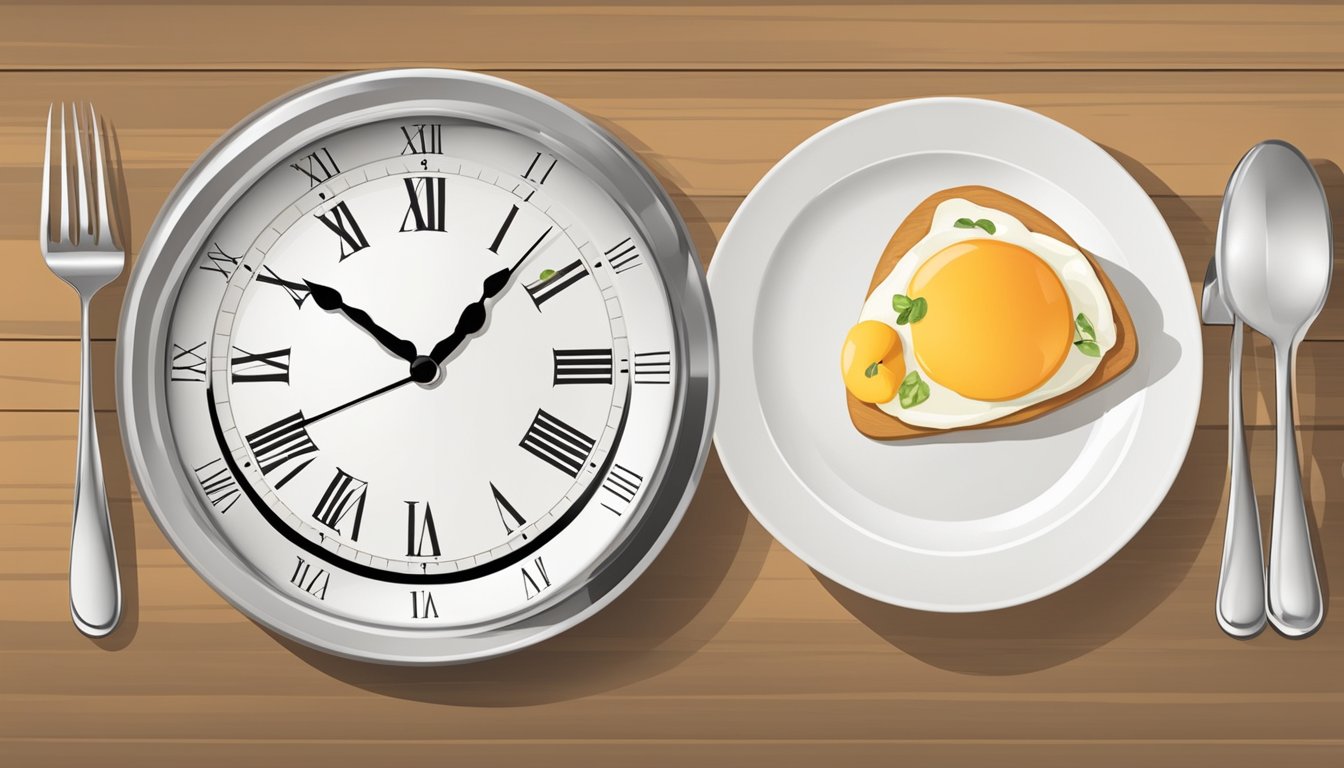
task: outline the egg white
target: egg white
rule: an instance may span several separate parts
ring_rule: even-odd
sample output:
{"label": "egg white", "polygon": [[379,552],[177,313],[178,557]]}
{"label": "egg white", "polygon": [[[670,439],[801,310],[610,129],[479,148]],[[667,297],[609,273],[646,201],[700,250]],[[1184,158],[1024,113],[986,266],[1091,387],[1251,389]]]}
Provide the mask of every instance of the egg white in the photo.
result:
{"label": "egg white", "polygon": [[[882,321],[895,329],[904,346],[906,371],[917,370],[930,389],[930,398],[908,409],[901,406],[899,396],[876,407],[908,424],[926,428],[943,429],[980,424],[994,420],[1078,387],[1093,374],[1103,358],[1115,346],[1116,330],[1111,304],[1091,264],[1079,250],[1048,236],[1031,231],[1012,215],[958,198],[942,202],[935,211],[929,233],[907,252],[864,304],[860,319]],[[921,368],[915,355],[910,325],[899,325],[891,302],[893,294],[909,294],[908,286],[917,269],[939,251],[958,242],[975,239],[997,239],[1025,248],[1044,260],[1060,278],[1072,307],[1072,317],[1082,312],[1093,323],[1102,357],[1090,357],[1073,347],[1056,373],[1036,390],[1010,401],[993,402],[970,399],[937,383]],[[997,229],[993,236],[978,228],[966,229],[953,227],[958,218],[991,220]],[[1012,311],[1005,308],[1005,317]]]}

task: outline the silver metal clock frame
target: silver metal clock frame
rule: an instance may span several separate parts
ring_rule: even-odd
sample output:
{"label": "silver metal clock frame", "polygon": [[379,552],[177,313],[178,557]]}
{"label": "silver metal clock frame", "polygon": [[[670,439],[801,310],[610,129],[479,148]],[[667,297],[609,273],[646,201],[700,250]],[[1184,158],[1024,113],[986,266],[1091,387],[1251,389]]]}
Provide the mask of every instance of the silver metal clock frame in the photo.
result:
{"label": "silver metal clock frame", "polygon": [[[443,664],[479,660],[519,650],[565,631],[602,609],[637,578],[664,547],[687,508],[706,461],[717,397],[717,357],[714,324],[703,273],[681,216],[654,176],[630,150],[592,121],[549,97],[505,80],[468,72],[433,69],[404,69],[361,73],[324,80],[273,101],[224,135],[188,171],[167,200],[146,239],[125,293],[117,356],[117,396],[128,463],[144,499],[161,529],[186,561],[227,600],[252,619],[300,643],[348,658],[398,664]],[[375,626],[323,613],[278,591],[233,551],[215,527],[180,460],[168,419],[166,363],[169,322],[185,278],[204,239],[227,210],[266,170],[321,137],[371,121],[430,114],[504,128],[538,141],[597,182],[624,211],[651,248],[649,258],[667,292],[676,342],[675,398],[668,441],[627,530],[590,569],[541,609],[501,628],[472,633],[457,629],[422,630]]]}

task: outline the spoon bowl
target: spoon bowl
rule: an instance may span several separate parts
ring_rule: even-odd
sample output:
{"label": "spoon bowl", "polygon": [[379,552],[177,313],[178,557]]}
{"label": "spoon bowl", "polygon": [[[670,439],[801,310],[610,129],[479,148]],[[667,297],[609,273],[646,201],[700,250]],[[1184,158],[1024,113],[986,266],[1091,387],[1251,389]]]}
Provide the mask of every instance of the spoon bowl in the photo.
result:
{"label": "spoon bowl", "polygon": [[1223,246],[1216,256],[1223,295],[1232,310],[1247,324],[1279,345],[1299,342],[1324,305],[1332,274],[1332,247],[1330,213],[1321,183],[1309,162],[1295,147],[1280,141],[1267,141],[1254,146],[1242,161],[1229,186],[1237,186],[1237,195],[1228,199],[1219,234]]}

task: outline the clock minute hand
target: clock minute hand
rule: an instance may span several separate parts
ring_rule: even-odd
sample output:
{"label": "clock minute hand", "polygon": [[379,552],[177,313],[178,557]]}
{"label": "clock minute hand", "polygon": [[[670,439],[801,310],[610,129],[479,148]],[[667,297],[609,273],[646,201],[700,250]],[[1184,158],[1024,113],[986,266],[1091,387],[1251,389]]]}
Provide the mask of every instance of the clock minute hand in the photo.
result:
{"label": "clock minute hand", "polygon": [[470,336],[483,328],[487,316],[486,302],[501,293],[509,284],[512,277],[552,230],[549,228],[542,235],[515,263],[512,267],[500,270],[486,277],[482,286],[482,293],[479,299],[464,308],[453,332],[435,345],[429,355],[436,365],[442,364]]}
{"label": "clock minute hand", "polygon": [[418,355],[414,344],[395,335],[378,325],[366,311],[345,303],[342,296],[336,289],[309,281],[303,280],[315,302],[323,310],[340,312],[357,325],[366,331],[388,351],[407,362],[413,361]]}

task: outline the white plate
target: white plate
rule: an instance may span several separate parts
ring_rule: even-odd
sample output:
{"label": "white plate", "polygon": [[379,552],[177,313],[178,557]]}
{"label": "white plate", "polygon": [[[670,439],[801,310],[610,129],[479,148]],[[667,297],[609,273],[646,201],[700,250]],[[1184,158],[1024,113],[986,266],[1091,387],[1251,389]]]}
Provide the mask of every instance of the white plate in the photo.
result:
{"label": "white plate", "polygon": [[[755,516],[779,540],[821,574],[871,598],[918,609],[954,612],[987,610],[1027,602],[1063,588],[1101,565],[1137,532],[1163,499],[1186,455],[1198,410],[1202,371],[1201,335],[1188,277],[1176,244],[1150,198],[1108,153],[1075,131],[1026,109],[984,100],[941,98],[896,103],[861,113],[819,132],[785,157],[748,196],[724,234],[708,273],[720,340],[722,394],[715,443],[728,475]],[[1047,214],[1099,259],[1132,312],[1140,353],[1129,372],[1066,407],[1023,425],[887,443],[869,440],[851,426],[839,370],[839,347],[861,308],[876,261],[895,228],[920,201],[939,190],[971,183],[997,188]]]}

